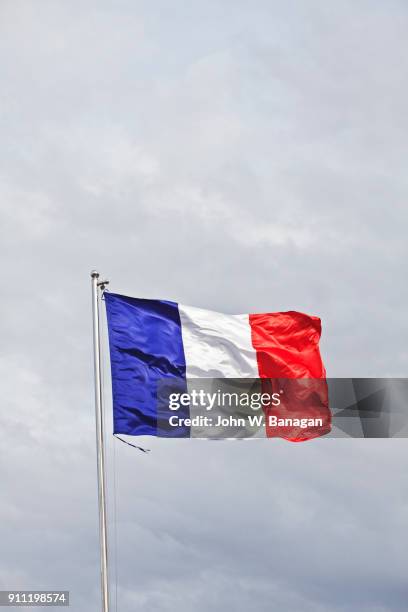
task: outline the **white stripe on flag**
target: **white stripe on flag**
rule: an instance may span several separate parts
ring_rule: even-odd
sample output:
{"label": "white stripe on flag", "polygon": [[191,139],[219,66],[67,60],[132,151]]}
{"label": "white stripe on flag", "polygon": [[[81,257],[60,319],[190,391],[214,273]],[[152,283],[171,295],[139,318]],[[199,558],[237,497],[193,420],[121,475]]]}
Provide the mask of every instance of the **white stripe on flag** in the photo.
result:
{"label": "white stripe on flag", "polygon": [[204,378],[208,377],[219,378],[255,378],[259,377],[256,353],[251,340],[251,329],[248,315],[230,315],[178,304],[179,308],[186,365],[186,378]]}

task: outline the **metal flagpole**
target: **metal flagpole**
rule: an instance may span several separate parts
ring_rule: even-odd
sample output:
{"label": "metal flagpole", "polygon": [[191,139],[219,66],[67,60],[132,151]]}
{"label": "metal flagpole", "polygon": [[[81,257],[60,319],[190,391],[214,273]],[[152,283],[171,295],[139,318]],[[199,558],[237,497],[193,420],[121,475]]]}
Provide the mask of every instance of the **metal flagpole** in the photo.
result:
{"label": "metal flagpole", "polygon": [[94,362],[95,404],[96,426],[97,469],[98,479],[99,524],[100,542],[100,559],[101,581],[102,605],[102,612],[109,612],[108,566],[107,533],[106,496],[104,445],[104,434],[102,412],[102,389],[101,380],[100,337],[99,304],[99,289],[106,285],[107,281],[99,282],[99,273],[95,270],[91,271],[92,285],[93,332]]}

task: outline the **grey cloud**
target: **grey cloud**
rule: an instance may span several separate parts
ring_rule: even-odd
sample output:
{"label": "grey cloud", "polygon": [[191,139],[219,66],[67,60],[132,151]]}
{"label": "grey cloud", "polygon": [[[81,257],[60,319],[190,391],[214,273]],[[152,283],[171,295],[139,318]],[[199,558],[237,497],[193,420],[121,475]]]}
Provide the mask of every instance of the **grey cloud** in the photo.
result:
{"label": "grey cloud", "polygon": [[[407,363],[405,302],[406,224],[406,8],[402,2],[345,2],[336,6],[321,2],[161,2],[87,2],[74,3],[5,1],[1,6],[0,51],[3,88],[0,111],[2,141],[0,181],[2,288],[1,348],[2,412],[0,467],[3,494],[0,506],[2,548],[0,582],[3,588],[71,588],[73,611],[98,610],[98,555],[91,350],[89,270],[95,266],[110,278],[113,291],[148,297],[161,297],[228,312],[298,309],[320,315],[323,322],[322,351],[330,376],[404,375]],[[228,609],[385,612],[406,609],[406,554],[401,535],[406,532],[406,492],[401,486],[405,452],[402,440],[324,440],[299,446],[277,441],[246,443],[190,443],[143,440],[153,450],[147,457],[116,443],[118,570],[118,609],[189,610]],[[110,516],[113,512],[113,446],[109,442]]]}

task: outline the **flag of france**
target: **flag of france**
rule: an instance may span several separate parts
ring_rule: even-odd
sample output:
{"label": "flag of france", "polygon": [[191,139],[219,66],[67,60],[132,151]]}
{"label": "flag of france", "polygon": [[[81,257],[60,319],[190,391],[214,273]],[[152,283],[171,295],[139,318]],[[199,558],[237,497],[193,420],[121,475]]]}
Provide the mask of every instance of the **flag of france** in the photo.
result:
{"label": "flag of france", "polygon": [[104,297],[107,314],[112,378],[114,433],[132,435],[157,435],[157,387],[160,380],[171,377],[181,380],[187,391],[189,379],[202,378],[325,378],[325,371],[319,349],[321,323],[319,318],[294,311],[270,313],[229,315],[162,300],[141,299],[105,292]]}

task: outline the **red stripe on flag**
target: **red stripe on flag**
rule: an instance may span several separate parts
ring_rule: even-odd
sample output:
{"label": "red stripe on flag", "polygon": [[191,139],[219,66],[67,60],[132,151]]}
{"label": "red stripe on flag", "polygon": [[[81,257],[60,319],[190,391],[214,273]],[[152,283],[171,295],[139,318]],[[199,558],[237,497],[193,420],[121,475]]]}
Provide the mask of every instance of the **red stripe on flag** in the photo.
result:
{"label": "red stripe on flag", "polygon": [[[328,404],[328,392],[325,378],[326,373],[319,350],[319,342],[321,334],[321,323],[320,318],[293,311],[288,312],[257,314],[249,315],[252,343],[256,353],[260,378],[273,380],[265,380],[262,386],[265,392],[283,392],[280,406],[269,406],[264,409],[267,437],[281,437],[293,441],[302,441],[326,434],[331,430],[331,415]],[[268,423],[270,415],[280,419],[322,419],[322,425],[303,428],[291,425],[272,426]],[[303,379],[296,382],[285,379]]]}
{"label": "red stripe on flag", "polygon": [[252,344],[256,351],[259,374],[260,378],[274,378],[278,377],[293,378],[320,378],[326,375],[319,349],[319,343],[321,332],[321,323],[320,318],[293,311],[275,313],[255,314],[249,314]]}

